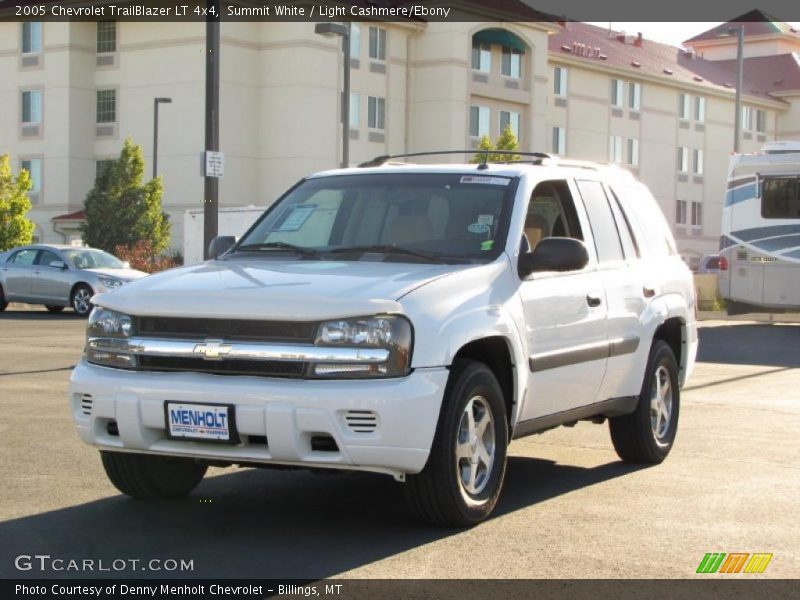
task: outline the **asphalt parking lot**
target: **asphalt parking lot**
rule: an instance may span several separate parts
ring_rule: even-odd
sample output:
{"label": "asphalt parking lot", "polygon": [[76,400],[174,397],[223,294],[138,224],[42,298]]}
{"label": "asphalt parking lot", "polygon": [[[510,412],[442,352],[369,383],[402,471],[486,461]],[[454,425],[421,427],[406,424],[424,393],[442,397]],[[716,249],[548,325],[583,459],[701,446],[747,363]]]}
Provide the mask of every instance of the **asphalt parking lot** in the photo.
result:
{"label": "asphalt parking lot", "polygon": [[[681,419],[675,448],[665,463],[657,467],[635,467],[617,461],[606,427],[585,423],[517,441],[512,445],[506,488],[495,518],[473,530],[444,530],[417,526],[406,512],[400,486],[388,477],[362,474],[318,475],[302,471],[215,469],[187,500],[147,503],[123,498],[106,480],[96,451],[77,440],[66,404],[70,369],[80,357],[84,322],[70,314],[12,310],[0,315],[0,480],[0,577],[44,576],[14,569],[14,556],[40,553],[62,558],[192,558],[195,572],[174,574],[181,577],[376,578],[642,578],[691,577],[706,552],[767,552],[775,555],[764,574],[734,577],[800,578],[800,527],[797,509],[800,492],[800,325],[710,321],[701,328],[700,364],[682,397]],[[123,571],[116,576],[155,576]],[[76,575],[72,573],[44,573],[48,576]]]}

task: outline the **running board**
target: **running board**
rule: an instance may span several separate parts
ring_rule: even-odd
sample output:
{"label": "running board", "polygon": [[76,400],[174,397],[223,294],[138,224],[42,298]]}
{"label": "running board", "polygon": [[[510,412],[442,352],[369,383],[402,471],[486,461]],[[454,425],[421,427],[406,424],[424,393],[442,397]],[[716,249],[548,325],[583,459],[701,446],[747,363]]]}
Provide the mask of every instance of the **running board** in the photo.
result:
{"label": "running board", "polygon": [[553,414],[535,418],[517,423],[513,431],[512,439],[516,439],[541,432],[563,425],[581,420],[586,420],[598,417],[615,417],[635,412],[639,397],[627,397],[615,398]]}

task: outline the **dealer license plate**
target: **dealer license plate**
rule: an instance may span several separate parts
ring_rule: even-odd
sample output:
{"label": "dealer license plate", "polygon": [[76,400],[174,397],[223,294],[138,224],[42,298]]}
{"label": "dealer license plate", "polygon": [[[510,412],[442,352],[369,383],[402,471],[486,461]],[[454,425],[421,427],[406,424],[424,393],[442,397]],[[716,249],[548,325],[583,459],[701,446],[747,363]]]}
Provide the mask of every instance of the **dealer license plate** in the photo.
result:
{"label": "dealer license plate", "polygon": [[165,401],[165,415],[167,427],[167,434],[170,439],[197,441],[232,443],[238,443],[238,436],[236,431],[234,407],[231,405],[194,403]]}

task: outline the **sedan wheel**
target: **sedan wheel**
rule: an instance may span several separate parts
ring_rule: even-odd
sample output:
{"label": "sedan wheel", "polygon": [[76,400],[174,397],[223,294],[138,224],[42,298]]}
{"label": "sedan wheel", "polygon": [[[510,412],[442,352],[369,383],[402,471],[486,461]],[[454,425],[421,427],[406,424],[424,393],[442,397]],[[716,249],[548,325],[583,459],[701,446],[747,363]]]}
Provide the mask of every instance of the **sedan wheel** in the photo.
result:
{"label": "sedan wheel", "polygon": [[93,292],[87,285],[82,285],[75,288],[72,295],[71,304],[75,312],[80,316],[84,317],[88,315],[92,308],[91,299]]}

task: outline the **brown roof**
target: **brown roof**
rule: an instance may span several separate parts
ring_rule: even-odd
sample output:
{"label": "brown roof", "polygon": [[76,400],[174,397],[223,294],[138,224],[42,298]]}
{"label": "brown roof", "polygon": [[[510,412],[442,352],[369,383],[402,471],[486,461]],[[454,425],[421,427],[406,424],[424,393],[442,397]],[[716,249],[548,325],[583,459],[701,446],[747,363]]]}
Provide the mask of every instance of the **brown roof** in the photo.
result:
{"label": "brown roof", "polygon": [[[697,85],[720,91],[734,92],[736,81],[736,72],[727,61],[709,61],[683,49],[645,39],[636,35],[624,36],[621,32],[595,26],[579,22],[568,22],[560,32],[550,36],[548,45],[552,57],[569,57],[595,65],[627,70],[634,76],[639,75],[659,78],[668,83]],[[776,89],[760,80],[752,79],[746,75],[743,92],[748,95],[773,100],[779,100],[768,93]]]}
{"label": "brown roof", "polygon": [[716,40],[723,35],[732,27],[743,27],[745,37],[775,34],[784,34],[800,38],[800,31],[768,14],[760,10],[753,10],[723,24],[712,28],[687,40],[686,45],[692,42]]}
{"label": "brown roof", "polygon": [[[779,55],[747,58],[744,61],[743,73],[745,82],[759,90],[771,92],[800,91],[800,55],[788,53]],[[737,61],[735,60],[715,61],[722,67],[734,72],[737,67]]]}
{"label": "brown roof", "polygon": [[60,220],[85,220],[85,212],[82,210],[74,212],[57,216],[52,218],[53,221]]}

